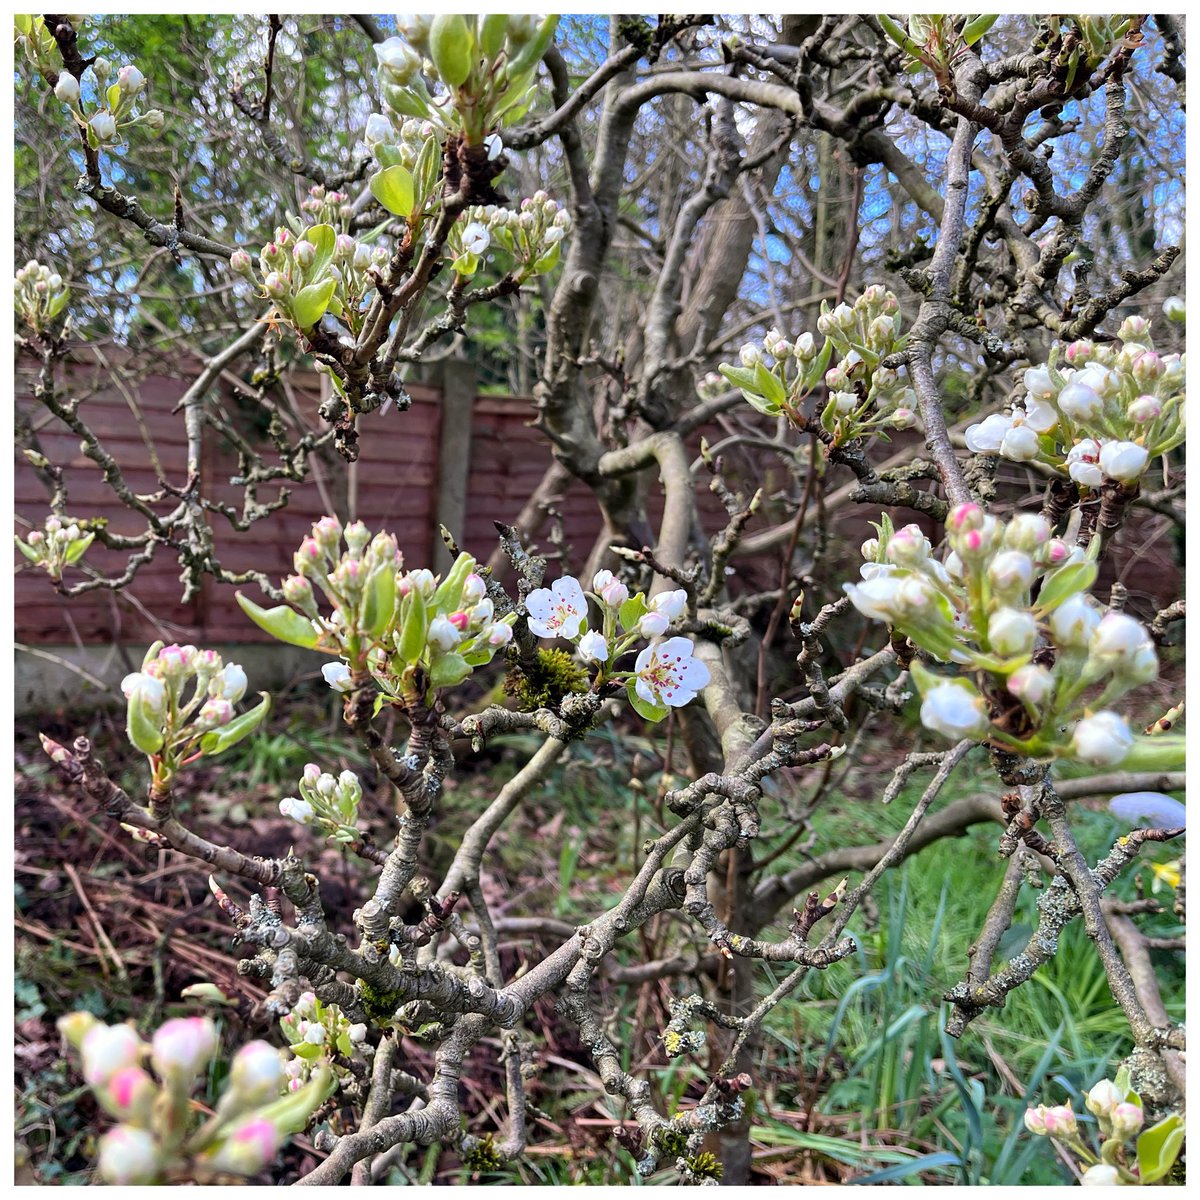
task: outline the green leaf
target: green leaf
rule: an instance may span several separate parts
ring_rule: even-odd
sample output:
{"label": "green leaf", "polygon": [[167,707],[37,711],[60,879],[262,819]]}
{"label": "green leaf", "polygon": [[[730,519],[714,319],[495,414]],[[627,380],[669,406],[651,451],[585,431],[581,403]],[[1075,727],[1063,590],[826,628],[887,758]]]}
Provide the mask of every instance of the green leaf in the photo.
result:
{"label": "green leaf", "polygon": [[461,87],[470,75],[475,52],[474,35],[461,13],[436,15],[431,25],[429,36],[429,55],[440,78],[451,88]]}
{"label": "green leaf", "polygon": [[1052,611],[1072,596],[1090,589],[1098,574],[1098,566],[1092,559],[1081,562],[1069,564],[1045,576],[1042,588],[1038,595],[1037,606],[1039,613],[1044,614]]}
{"label": "green leaf", "polygon": [[718,366],[719,373],[735,386],[739,388],[752,390],[756,388],[756,377],[753,369],[738,367],[723,363]]}
{"label": "green leaf", "polygon": [[363,631],[371,637],[379,639],[391,623],[394,612],[396,596],[396,574],[394,566],[389,563],[378,567],[366,583],[361,622]]}
{"label": "green leaf", "polygon": [[438,613],[451,613],[457,611],[460,607],[463,589],[467,578],[475,569],[477,564],[473,556],[464,552],[459,555],[444,579],[434,592],[430,606]]}
{"label": "green leaf", "polygon": [[778,410],[786,399],[786,390],[783,383],[776,374],[761,363],[757,363],[754,369],[755,389]]}
{"label": "green leaf", "polygon": [[968,46],[972,46],[982,38],[994,24],[998,18],[998,14],[981,14],[972,18],[965,26],[962,32],[963,41]]}
{"label": "green leaf", "polygon": [[401,165],[392,165],[372,176],[369,181],[370,190],[377,200],[386,210],[394,215],[407,218],[412,212],[415,196],[413,176],[409,170]]}
{"label": "green leaf", "polygon": [[164,737],[159,718],[151,715],[139,693],[135,691],[129,698],[127,706],[127,732],[130,742],[144,754],[156,754],[164,745]]}
{"label": "green leaf", "polygon": [[47,315],[48,319],[52,319],[61,313],[66,306],[70,298],[69,292],[65,289],[55,294],[47,306]]}
{"label": "green leaf", "polygon": [[94,540],[94,533],[89,533],[74,541],[67,550],[64,560],[67,565],[73,565],[80,559]]}
{"label": "green leaf", "polygon": [[562,241],[556,243],[543,255],[534,262],[532,270],[536,274],[542,274],[552,270],[560,260]]}
{"label": "green leaf", "polygon": [[328,309],[336,284],[334,278],[330,277],[322,281],[309,285],[302,289],[292,302],[292,317],[296,326],[301,329],[309,329],[316,325]]}
{"label": "green leaf", "polygon": [[916,43],[910,38],[905,30],[893,18],[886,14],[876,14],[876,18],[887,35],[902,49],[907,53],[915,57],[919,55],[920,49]]}
{"label": "green leaf", "polygon": [[438,179],[441,161],[441,145],[438,137],[432,137],[425,140],[417,159],[413,173],[416,188],[422,208]]}
{"label": "green leaf", "polygon": [[639,592],[634,596],[630,597],[619,607],[618,616],[622,629],[627,633],[633,629],[644,614],[649,610],[644,593]]}
{"label": "green leaf", "polygon": [[18,537],[15,537],[15,541],[18,547],[24,556],[35,563],[41,562],[41,554]]}
{"label": "green leaf", "polygon": [[303,1041],[289,1046],[293,1054],[302,1059],[311,1060],[318,1058],[322,1052],[322,1048],[307,1042]]}
{"label": "green leaf", "polygon": [[264,692],[260,692],[261,702],[223,727],[205,734],[200,743],[201,750],[208,755],[216,755],[231,747],[257,729],[269,712],[271,704],[270,696]]}
{"label": "green leaf", "polygon": [[651,723],[661,722],[669,714],[669,707],[662,705],[658,705],[645,701],[636,691],[636,678],[630,678],[627,684],[627,695],[631,705],[638,714]]}
{"label": "green leaf", "polygon": [[428,630],[428,617],[425,601],[419,590],[414,588],[404,602],[400,636],[397,640],[397,656],[405,663],[411,665],[419,660],[425,648]]}
{"label": "green leaf", "polygon": [[480,47],[484,56],[489,62],[495,58],[503,47],[509,21],[508,14],[490,13],[478,16],[478,38]]}
{"label": "green leaf", "polygon": [[325,223],[311,227],[304,231],[303,238],[314,246],[316,253],[314,260],[306,273],[309,279],[319,279],[323,276],[333,257],[336,244],[336,233],[332,226]]}
{"label": "green leaf", "polygon": [[515,75],[528,70],[539,62],[548,50],[553,39],[556,26],[559,18],[556,14],[545,17],[534,36],[511,61],[509,70]]}
{"label": "green leaf", "polygon": [[470,675],[472,668],[461,655],[454,653],[450,653],[439,656],[434,662],[431,669],[430,678],[431,687],[436,688],[454,686],[460,683]]}
{"label": "green leaf", "polygon": [[1136,1144],[1140,1181],[1143,1185],[1155,1183],[1170,1171],[1183,1145],[1185,1130],[1183,1119],[1179,1114],[1174,1113],[1141,1133]]}
{"label": "green leaf", "polygon": [[239,593],[235,594],[239,606],[256,624],[278,640],[305,648],[315,648],[319,641],[319,635],[312,622],[286,605],[281,605],[265,610]]}

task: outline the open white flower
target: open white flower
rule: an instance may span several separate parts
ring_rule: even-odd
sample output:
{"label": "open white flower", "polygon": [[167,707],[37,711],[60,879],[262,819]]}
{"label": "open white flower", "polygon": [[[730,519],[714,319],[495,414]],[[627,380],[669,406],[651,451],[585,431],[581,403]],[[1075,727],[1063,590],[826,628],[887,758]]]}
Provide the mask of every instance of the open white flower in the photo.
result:
{"label": "open white flower", "polygon": [[573,640],[578,634],[580,626],[587,613],[586,598],[578,580],[570,576],[564,576],[554,582],[551,588],[534,590],[527,598],[526,603],[529,630],[536,636],[542,638],[562,637]]}
{"label": "open white flower", "polygon": [[479,222],[470,222],[462,230],[462,244],[465,252],[478,256],[484,254],[490,245],[491,237],[488,228]]}
{"label": "open white flower", "polygon": [[686,638],[673,637],[643,649],[635,663],[636,680],[635,687],[639,696],[648,703],[680,708],[693,700],[699,691],[709,683],[710,673],[707,667],[694,656],[694,644]]}

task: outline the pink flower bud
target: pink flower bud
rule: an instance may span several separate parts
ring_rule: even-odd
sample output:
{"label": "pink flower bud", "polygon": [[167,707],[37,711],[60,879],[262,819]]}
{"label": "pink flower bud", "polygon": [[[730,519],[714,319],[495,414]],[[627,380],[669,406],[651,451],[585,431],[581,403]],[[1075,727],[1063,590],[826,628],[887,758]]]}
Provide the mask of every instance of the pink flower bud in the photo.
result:
{"label": "pink flower bud", "polygon": [[252,1117],[233,1128],[226,1140],[218,1147],[209,1160],[212,1166],[218,1169],[241,1175],[254,1175],[273,1160],[282,1143],[283,1137],[279,1130],[270,1120],[263,1117]]}
{"label": "pink flower bud", "polygon": [[1141,1106],[1128,1102],[1122,1102],[1114,1107],[1111,1114],[1112,1136],[1123,1141],[1128,1139],[1140,1131],[1144,1122],[1144,1114]]}
{"label": "pink flower bud", "polygon": [[146,1047],[132,1026],[121,1024],[111,1026],[95,1025],[84,1036],[80,1045],[83,1078],[93,1087],[104,1084],[120,1070],[137,1065]]}
{"label": "pink flower bud", "polygon": [[499,648],[508,644],[513,639],[513,632],[509,624],[495,623],[488,627],[486,634],[489,645]]}
{"label": "pink flower bud", "polygon": [[156,1071],[163,1079],[180,1078],[189,1081],[211,1060],[218,1047],[218,1038],[215,1025],[207,1018],[173,1018],[162,1025],[153,1037],[151,1058]]}
{"label": "pink flower bud", "polygon": [[482,577],[475,573],[470,573],[464,582],[462,598],[462,602],[465,607],[470,607],[483,599],[486,594],[486,584]]}
{"label": "pink flower bud", "polygon": [[458,611],[450,614],[449,619],[450,623],[459,631],[465,631],[469,625],[469,615],[464,611]]}
{"label": "pink flower bud", "polygon": [[148,1124],[158,1090],[149,1074],[139,1066],[129,1066],[118,1071],[104,1084],[96,1089],[97,1098],[109,1114],[140,1128]]}
{"label": "pink flower bud", "polygon": [[1062,1105],[1044,1108],[1043,1114],[1047,1135],[1058,1138],[1073,1138],[1077,1132],[1077,1118],[1071,1106]]}
{"label": "pink flower bud", "polygon": [[946,523],[948,528],[956,532],[960,532],[970,529],[977,529],[982,523],[984,514],[982,508],[974,502],[967,502],[957,506],[949,513]]}

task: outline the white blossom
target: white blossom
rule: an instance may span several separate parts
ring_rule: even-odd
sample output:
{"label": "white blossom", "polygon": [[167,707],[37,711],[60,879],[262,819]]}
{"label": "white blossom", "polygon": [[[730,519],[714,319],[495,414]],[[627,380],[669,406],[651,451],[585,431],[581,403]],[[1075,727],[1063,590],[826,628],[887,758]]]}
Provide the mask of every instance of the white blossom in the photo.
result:
{"label": "white blossom", "polygon": [[1083,439],[1072,447],[1065,456],[1068,473],[1073,481],[1084,487],[1097,488],[1103,484],[1103,473],[1098,465],[1100,445],[1094,439]]}
{"label": "white blossom", "polygon": [[305,800],[292,797],[286,797],[279,802],[279,810],[282,815],[296,821],[303,826],[311,824],[315,816],[315,811],[312,804]]}
{"label": "white blossom", "polygon": [[150,1132],[120,1123],[104,1134],[100,1141],[97,1163],[97,1172],[108,1184],[116,1186],[145,1185],[153,1182],[158,1175],[160,1164],[158,1144]]}
{"label": "white blossom", "polygon": [[979,738],[986,734],[991,724],[986,702],[974,689],[962,683],[946,682],[934,686],[924,696],[920,712],[920,718],[924,726],[950,739]]}
{"label": "white blossom", "polygon": [[428,630],[428,642],[444,652],[450,652],[458,645],[462,638],[460,630],[445,615],[438,615],[430,622]]}
{"label": "white blossom", "polygon": [[1083,595],[1077,594],[1070,597],[1055,609],[1049,616],[1049,624],[1056,644],[1060,647],[1077,649],[1087,647],[1094,631],[1099,624],[1101,616],[1095,605]]}
{"label": "white blossom", "polygon": [[491,237],[488,227],[478,222],[469,222],[462,231],[462,242],[464,251],[477,256],[483,255],[490,245]]}
{"label": "white blossom", "polygon": [[980,423],[969,426],[965,434],[966,445],[973,453],[984,454],[992,454],[999,453],[1004,437],[1012,427],[1011,418],[1001,414],[990,414]]}
{"label": "white blossom", "polygon": [[1149,460],[1149,454],[1145,447],[1129,441],[1114,441],[1105,443],[1100,449],[1099,462],[1100,468],[1104,475],[1121,482],[1131,482],[1137,479],[1144,471]]}
{"label": "white blossom", "polygon": [[667,631],[670,623],[668,618],[663,614],[653,611],[648,611],[638,620],[638,631],[643,637],[650,638],[659,637]]}
{"label": "white blossom", "polygon": [[231,663],[225,665],[222,672],[214,682],[217,686],[217,696],[231,703],[236,703],[244,697],[248,685],[248,681],[245,671],[239,664]]}
{"label": "white blossom", "polygon": [[580,625],[587,613],[586,598],[578,580],[570,576],[564,576],[554,582],[551,588],[534,590],[526,599],[529,631],[541,638],[563,637],[570,640],[578,636]]}
{"label": "white blossom", "polygon": [[1013,461],[1022,462],[1034,460],[1040,451],[1039,440],[1036,432],[1024,423],[1014,423],[1012,427],[1006,432],[1001,442],[1000,451],[1003,456]]}
{"label": "white blossom", "polygon": [[112,113],[106,110],[100,110],[90,118],[88,123],[97,140],[102,143],[113,140],[117,134],[117,123]]}
{"label": "white blossom", "polygon": [[1072,747],[1077,758],[1086,763],[1097,766],[1111,766],[1119,764],[1126,756],[1133,745],[1134,737],[1126,721],[1118,714],[1109,710],[1103,710],[1079,721],[1075,727],[1072,738]]}
{"label": "white blossom", "polygon": [[1068,416],[1075,420],[1088,420],[1098,414],[1103,406],[1103,401],[1097,392],[1085,383],[1075,380],[1062,389],[1058,397],[1058,406]]}
{"label": "white blossom", "polygon": [[85,1034],[80,1045],[83,1078],[93,1087],[104,1084],[120,1070],[138,1064],[142,1056],[144,1045],[135,1030],[127,1024],[108,1025],[96,1024]]}
{"label": "white blossom", "polygon": [[687,705],[710,680],[710,672],[704,664],[694,657],[694,646],[690,640],[680,637],[673,637],[647,647],[638,656],[635,663],[636,680],[635,687],[639,696],[648,703],[675,708]]}
{"label": "white blossom", "polygon": [[139,671],[125,676],[121,684],[122,693],[131,700],[136,694],[143,705],[152,715],[162,717],[165,713],[166,695],[164,681],[154,676]]}
{"label": "white blossom", "polygon": [[322,675],[328,685],[337,692],[349,692],[352,687],[352,674],[348,665],[339,661],[324,664],[321,669]]}
{"label": "white blossom", "polygon": [[988,642],[996,653],[1008,656],[1027,654],[1032,650],[1037,638],[1037,623],[1031,613],[1026,610],[1005,607],[994,611],[988,622]]}
{"label": "white blossom", "polygon": [[680,589],[661,593],[650,600],[650,609],[664,616],[670,621],[674,621],[684,614],[687,603],[687,594],[685,590]]}
{"label": "white blossom", "polygon": [[606,662],[610,653],[607,641],[602,634],[596,631],[589,631],[582,636],[578,643],[579,653],[584,660],[590,662]]}
{"label": "white blossom", "polygon": [[1007,690],[1018,699],[1038,707],[1051,696],[1054,690],[1055,682],[1053,674],[1044,667],[1033,663],[1028,663],[1014,671],[1007,681]]}
{"label": "white blossom", "polygon": [[1081,1178],[1081,1186],[1098,1186],[1111,1187],[1118,1186],[1121,1182],[1118,1169],[1114,1166],[1101,1162],[1093,1165],[1084,1172]]}

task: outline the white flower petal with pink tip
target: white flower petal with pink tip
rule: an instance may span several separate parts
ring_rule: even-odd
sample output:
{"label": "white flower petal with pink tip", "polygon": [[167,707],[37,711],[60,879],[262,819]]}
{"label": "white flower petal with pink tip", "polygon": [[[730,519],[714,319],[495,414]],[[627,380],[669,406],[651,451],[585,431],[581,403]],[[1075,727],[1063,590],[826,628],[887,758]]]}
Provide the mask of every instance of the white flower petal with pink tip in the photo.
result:
{"label": "white flower petal with pink tip", "polygon": [[674,708],[687,705],[710,680],[710,672],[704,664],[694,657],[694,645],[688,638],[674,637],[645,648],[639,655],[635,663],[636,680],[635,687],[639,696],[648,703]]}

